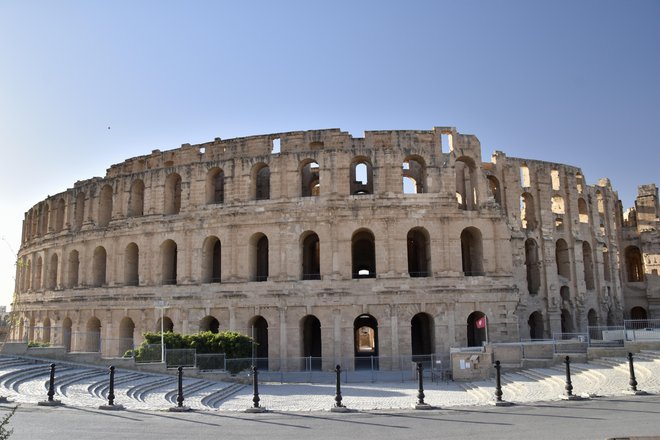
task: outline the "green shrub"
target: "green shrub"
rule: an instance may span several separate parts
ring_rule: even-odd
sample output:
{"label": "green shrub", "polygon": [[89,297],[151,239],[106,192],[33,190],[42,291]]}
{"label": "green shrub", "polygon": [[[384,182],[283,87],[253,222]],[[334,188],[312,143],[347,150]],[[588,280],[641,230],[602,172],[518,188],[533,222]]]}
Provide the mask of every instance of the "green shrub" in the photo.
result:
{"label": "green shrub", "polygon": [[[248,336],[235,332],[228,331],[217,333],[213,333],[208,331],[187,335],[183,335],[178,333],[166,332],[162,336],[167,349],[195,349],[198,354],[209,354],[224,353],[227,358],[248,358],[251,356],[253,340]],[[135,359],[140,360],[151,359],[156,357],[160,359],[160,349],[148,345],[157,345],[161,343],[161,336],[160,332],[148,332],[143,334],[144,338],[143,342],[135,351]]]}

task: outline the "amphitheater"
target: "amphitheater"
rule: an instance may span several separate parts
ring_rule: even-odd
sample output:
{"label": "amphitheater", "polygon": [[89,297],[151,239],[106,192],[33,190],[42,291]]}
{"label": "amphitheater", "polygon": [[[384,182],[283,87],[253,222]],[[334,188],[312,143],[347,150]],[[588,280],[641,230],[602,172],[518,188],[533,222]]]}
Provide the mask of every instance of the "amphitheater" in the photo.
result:
{"label": "amphitheater", "polygon": [[498,150],[484,163],[479,139],[445,126],[423,131],[367,131],[362,139],[336,129],[290,132],[214,141],[138,156],[111,166],[104,177],[75,182],[74,187],[40,201],[25,214],[16,280],[14,341],[36,341],[76,352],[97,352],[106,357],[119,356],[142,340],[143,332],[163,329],[185,333],[232,330],[252,335],[257,341],[256,354],[272,370],[297,368],[300,359],[315,359],[312,367],[327,370],[340,361],[350,369],[378,358],[378,369],[395,368],[399,360],[423,355],[447,359],[451,348],[538,339],[584,332],[594,327],[623,325],[623,321],[660,319],[660,237],[658,233],[658,190],[654,184],[639,186],[636,206],[625,213],[607,178],[589,186],[579,167],[511,157]]}

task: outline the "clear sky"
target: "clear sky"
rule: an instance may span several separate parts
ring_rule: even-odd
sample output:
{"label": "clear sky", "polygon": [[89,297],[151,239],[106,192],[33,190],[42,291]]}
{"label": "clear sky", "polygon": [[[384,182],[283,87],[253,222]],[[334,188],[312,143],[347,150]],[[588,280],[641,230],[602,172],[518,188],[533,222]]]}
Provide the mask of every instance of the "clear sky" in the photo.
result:
{"label": "clear sky", "polygon": [[609,176],[625,206],[632,205],[638,184],[660,182],[660,0],[506,1],[286,1],[62,1],[0,0],[0,148],[3,168],[0,174],[0,246],[0,304],[10,304],[14,285],[15,265],[24,213],[37,202],[73,186],[75,181],[103,175],[108,167],[130,157],[212,139],[297,130],[340,128],[360,137],[365,130],[394,129],[430,129],[434,126],[456,126],[459,132],[478,135],[487,161],[494,150],[502,150],[508,155],[581,166],[589,185]]}

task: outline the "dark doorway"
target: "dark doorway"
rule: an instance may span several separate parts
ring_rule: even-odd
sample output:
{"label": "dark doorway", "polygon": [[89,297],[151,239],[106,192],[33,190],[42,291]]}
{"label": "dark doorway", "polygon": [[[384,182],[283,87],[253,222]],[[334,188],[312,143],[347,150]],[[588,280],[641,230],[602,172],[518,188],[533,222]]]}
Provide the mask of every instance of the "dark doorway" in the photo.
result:
{"label": "dark doorway", "polygon": [[477,346],[482,346],[484,342],[487,342],[487,319],[484,313],[479,311],[475,311],[468,316],[467,323],[467,332],[468,346],[472,347]]}
{"label": "dark doorway", "polygon": [[251,320],[250,324],[252,332],[252,336],[254,341],[253,350],[253,358],[255,358],[254,365],[260,370],[268,370],[268,324],[265,318],[261,316],[256,316]]}
{"label": "dark doorway", "polygon": [[412,358],[412,362],[422,362],[426,368],[430,367],[434,344],[434,328],[433,319],[428,313],[418,313],[411,319],[411,336]]}
{"label": "dark doorway", "polygon": [[303,318],[302,323],[303,356],[304,358],[304,370],[321,370],[322,366],[322,352],[321,325],[319,319],[315,316],[309,315]]}
{"label": "dark doorway", "polygon": [[372,315],[364,314],[357,317],[354,322],[354,335],[355,369],[378,369],[378,324],[376,319]]}

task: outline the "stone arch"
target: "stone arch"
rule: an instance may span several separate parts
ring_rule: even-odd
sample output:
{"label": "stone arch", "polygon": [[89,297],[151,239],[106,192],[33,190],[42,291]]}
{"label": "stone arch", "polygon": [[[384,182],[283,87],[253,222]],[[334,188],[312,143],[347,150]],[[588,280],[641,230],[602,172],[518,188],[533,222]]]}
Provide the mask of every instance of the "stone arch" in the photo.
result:
{"label": "stone arch", "polygon": [[534,199],[533,196],[529,193],[526,192],[521,195],[520,201],[521,221],[523,229],[531,230],[535,230],[537,223],[536,221]]}
{"label": "stone arch", "polygon": [[635,246],[628,246],[625,250],[625,262],[627,274],[627,278],[628,282],[640,282],[644,281],[644,270],[643,263],[642,254],[639,248]]}
{"label": "stone arch", "polygon": [[249,323],[252,333],[252,337],[254,342],[253,349],[253,357],[256,358],[255,363],[258,368],[264,370],[268,370],[268,354],[269,348],[268,322],[263,316],[257,315],[252,318]]}
{"label": "stone arch", "polygon": [[568,246],[564,239],[558,239],[556,243],[555,250],[555,256],[557,267],[557,271],[558,275],[563,277],[569,280],[571,279],[570,270],[570,258]]}
{"label": "stone arch", "polygon": [[86,322],[86,330],[84,340],[84,347],[83,351],[88,352],[99,352],[101,347],[101,322],[97,317],[93,316]]}
{"label": "stone arch", "polygon": [[72,323],[71,318],[67,317],[63,320],[62,327],[62,344],[67,352],[71,352],[71,345],[72,327]]}
{"label": "stone arch", "polygon": [[143,216],[144,212],[144,193],[145,187],[144,182],[140,179],[136,179],[131,184],[128,207],[128,211],[127,213],[128,217],[138,217]]}
{"label": "stone arch", "polygon": [[594,309],[589,309],[587,316],[588,326],[591,327],[595,327],[599,325],[598,323],[599,321],[597,313]]}
{"label": "stone arch", "polygon": [[375,239],[373,233],[367,229],[360,229],[353,233],[352,240],[352,278],[376,278],[376,266]]}
{"label": "stone arch", "polygon": [[[174,330],[174,326],[173,322],[171,318],[167,316],[164,316],[162,322],[163,320],[163,324],[162,326],[163,332],[173,332]],[[156,332],[160,332],[161,330],[161,318],[158,318],[154,331]]]}
{"label": "stone arch", "polygon": [[57,202],[56,211],[55,222],[55,226],[54,228],[56,232],[61,232],[64,228],[64,223],[66,204],[63,198],[59,198]]}
{"label": "stone arch", "polygon": [[318,235],[312,231],[307,231],[301,235],[302,272],[301,279],[306,280],[321,280],[320,271],[320,241]]}
{"label": "stone arch", "polygon": [[112,218],[113,202],[113,190],[111,185],[107,184],[102,187],[99,195],[98,216],[97,220],[100,227],[107,227]]}
{"label": "stone arch", "polygon": [[487,342],[487,334],[488,320],[485,314],[480,311],[473,311],[467,318],[467,343],[469,347],[482,346],[484,342]]}
{"label": "stone arch", "polygon": [[458,208],[462,210],[476,210],[478,205],[477,180],[476,166],[474,160],[468,157],[463,156],[456,159],[455,165],[456,185],[456,196],[458,204]]}
{"label": "stone arch", "polygon": [[51,345],[51,323],[50,318],[46,317],[43,322],[42,342],[46,344]]}
{"label": "stone arch", "polygon": [[322,362],[322,348],[321,325],[320,321],[315,315],[306,315],[300,321],[302,345],[302,355],[305,359],[305,370],[321,370]]}
{"label": "stone arch", "polygon": [[252,180],[253,196],[255,200],[266,200],[270,199],[270,168],[264,163],[257,163],[252,169]]}
{"label": "stone arch", "polygon": [[319,164],[312,159],[306,159],[300,163],[300,172],[301,194],[302,197],[308,197],[319,196],[320,192],[320,181]]}
{"label": "stone arch", "polygon": [[563,196],[555,195],[551,197],[551,209],[552,213],[557,214],[565,214],[565,205]]}
{"label": "stone arch", "polygon": [[434,353],[435,339],[434,331],[435,327],[433,317],[427,313],[421,312],[413,316],[411,320],[411,353],[413,362],[423,362],[429,364],[431,355]]}
{"label": "stone arch", "polygon": [[462,269],[465,276],[484,276],[483,261],[483,255],[482,236],[480,230],[475,227],[466,227],[461,233],[460,239],[461,241]]}
{"label": "stone arch", "polygon": [[210,332],[215,334],[219,333],[219,323],[218,319],[211,315],[208,315],[201,319],[199,324],[199,328],[201,332]]}
{"label": "stone arch", "polygon": [[354,345],[355,369],[378,369],[378,361],[377,359],[379,351],[378,336],[378,322],[372,315],[366,314],[362,314],[355,319],[353,327],[354,331]]}
{"label": "stone arch", "polygon": [[540,267],[538,255],[538,246],[535,240],[530,238],[525,241],[525,262],[527,277],[527,285],[530,295],[535,295],[539,292],[540,284]]}
{"label": "stone arch", "polygon": [[358,156],[353,159],[350,165],[350,194],[355,195],[374,194],[373,175],[373,166],[370,160],[363,156]]}
{"label": "stone arch", "polygon": [[118,355],[122,356],[128,351],[134,349],[134,337],[135,325],[133,321],[130,317],[124,317],[120,322],[119,328]]}
{"label": "stone arch", "polygon": [[43,286],[42,285],[43,262],[42,257],[38,256],[36,260],[34,276],[34,290],[41,290]]}
{"label": "stone arch", "polygon": [[407,235],[407,248],[408,272],[410,277],[428,277],[431,270],[430,253],[430,241],[428,232],[425,228],[417,227],[410,230]]}
{"label": "stone arch", "polygon": [[57,289],[58,285],[57,286],[59,267],[59,258],[57,253],[53,253],[51,256],[48,268],[47,286],[46,286],[48,290],[53,290]]}
{"label": "stone arch", "polygon": [[561,333],[571,333],[575,332],[572,315],[568,309],[562,308],[561,311]]}
{"label": "stone arch", "polygon": [[427,192],[426,183],[426,163],[422,157],[414,155],[405,158],[402,164],[402,178],[403,192],[407,194],[418,194]]}
{"label": "stone arch", "polygon": [[585,200],[581,197],[579,198],[578,199],[578,211],[579,219],[580,223],[588,224],[589,222],[589,217],[587,204]]}
{"label": "stone arch", "polygon": [[125,249],[124,260],[124,283],[129,286],[139,286],[139,249],[136,243],[132,242],[127,245]]}
{"label": "stone arch", "polygon": [[100,287],[106,284],[107,252],[103,246],[97,246],[94,251],[92,265],[92,285],[95,287]]}
{"label": "stone arch", "polygon": [[487,175],[487,181],[489,190],[494,200],[497,204],[502,205],[501,197],[501,186],[499,180],[493,175]]}
{"label": "stone arch", "polygon": [[172,173],[167,176],[165,181],[164,206],[164,215],[175,215],[180,213],[181,207],[182,181],[181,176],[176,173]]}
{"label": "stone arch", "polygon": [[177,284],[178,273],[178,246],[173,240],[167,239],[160,245],[161,257],[161,262],[162,284],[165,285],[173,285]]}
{"label": "stone arch", "polygon": [[529,315],[528,324],[530,339],[543,339],[545,331],[544,328],[544,321],[542,313],[540,311],[536,311]]}
{"label": "stone arch", "polygon": [[592,252],[590,244],[585,241],[582,244],[583,261],[584,271],[584,279],[587,290],[593,290],[595,287],[594,279],[593,262]]}
{"label": "stone arch", "polygon": [[40,217],[40,235],[44,236],[50,231],[48,230],[49,224],[50,210],[50,206],[48,202],[44,202],[42,205],[42,209]]}
{"label": "stone arch", "polygon": [[269,272],[269,241],[267,236],[262,233],[256,233],[251,237],[249,242],[250,280],[253,281],[263,282],[268,280]]}
{"label": "stone arch", "polygon": [[206,182],[206,204],[224,204],[224,196],[225,176],[224,172],[221,168],[215,167],[207,171]]}
{"label": "stone arch", "polygon": [[648,314],[646,309],[642,307],[638,306],[631,308],[630,313],[630,319],[633,320],[644,320],[648,319]]}
{"label": "stone arch", "polygon": [[205,239],[203,245],[202,264],[203,262],[202,271],[202,282],[207,283],[221,283],[222,273],[221,243],[218,237],[214,236],[210,236]]}

